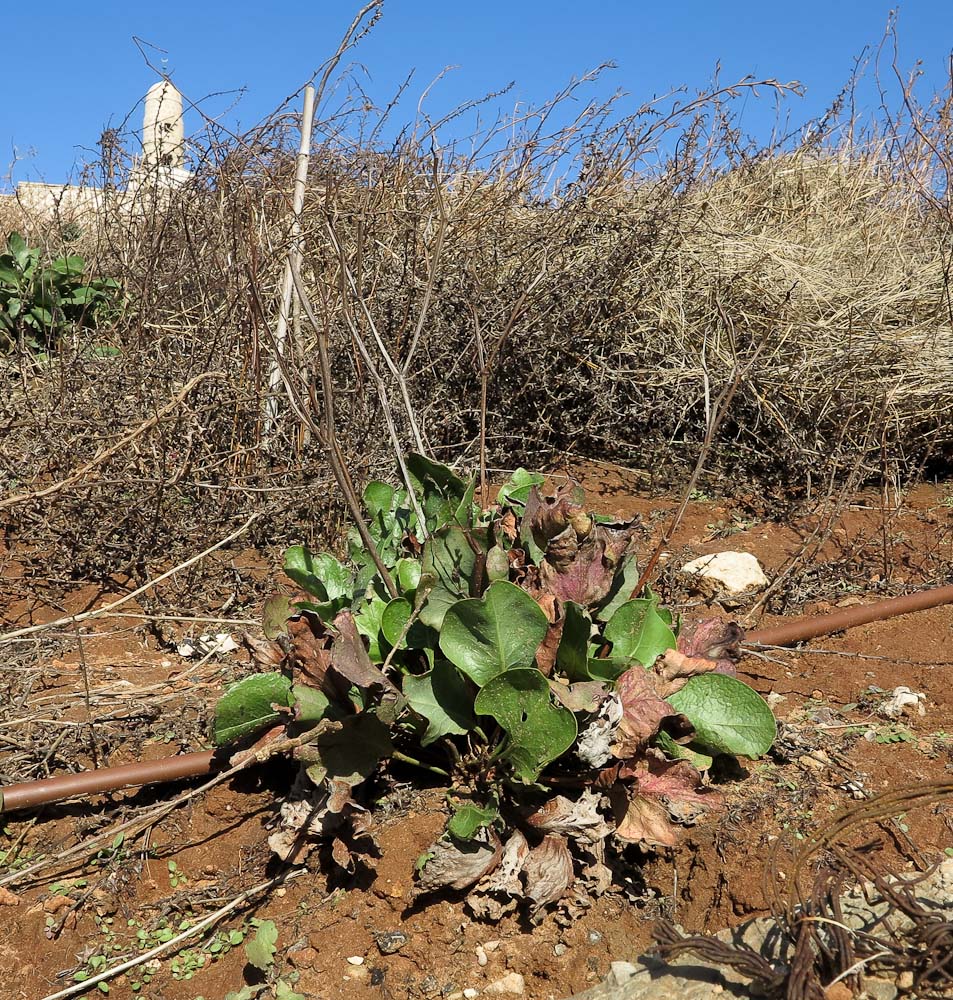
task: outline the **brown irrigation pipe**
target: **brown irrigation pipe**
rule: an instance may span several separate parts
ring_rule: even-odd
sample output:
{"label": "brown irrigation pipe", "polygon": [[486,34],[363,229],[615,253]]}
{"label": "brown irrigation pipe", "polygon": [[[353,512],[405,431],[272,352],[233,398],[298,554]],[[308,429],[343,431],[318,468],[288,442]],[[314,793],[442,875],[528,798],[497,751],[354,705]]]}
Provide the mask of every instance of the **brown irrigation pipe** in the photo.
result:
{"label": "brown irrigation pipe", "polygon": [[[21,809],[86,794],[93,794],[129,787],[206,775],[215,768],[214,750],[178,755],[157,760],[95,770],[12,785],[0,790],[0,813]],[[745,642],[767,645],[786,645],[905,614],[953,603],[953,586],[945,586],[900,597],[854,607],[830,614],[803,618],[747,633]]]}
{"label": "brown irrigation pipe", "polygon": [[782,646],[852,628],[864,624],[885,620],[901,615],[953,603],[953,586],[945,586],[869,604],[856,606],[829,614],[798,619],[746,633],[745,642]]}
{"label": "brown irrigation pipe", "polygon": [[214,750],[190,753],[114,767],[104,768],[11,785],[0,789],[0,813],[34,806],[86,794],[94,794],[122,788],[204,775],[212,771]]}

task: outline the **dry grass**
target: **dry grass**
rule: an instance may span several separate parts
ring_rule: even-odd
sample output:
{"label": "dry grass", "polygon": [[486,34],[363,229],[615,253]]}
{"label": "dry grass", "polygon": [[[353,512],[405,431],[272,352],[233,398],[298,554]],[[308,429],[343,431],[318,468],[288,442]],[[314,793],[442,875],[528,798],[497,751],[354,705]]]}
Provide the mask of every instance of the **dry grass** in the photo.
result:
{"label": "dry grass", "polygon": [[[675,482],[692,465],[718,392],[735,379],[739,383],[707,464],[712,471],[790,493],[861,470],[862,478],[912,474],[953,454],[953,328],[950,305],[949,94],[938,95],[921,108],[908,88],[895,115],[885,111],[863,131],[834,110],[801,140],[761,147],[740,140],[734,108],[752,90],[783,95],[793,86],[748,79],[677,105],[662,100],[621,118],[613,102],[568,110],[585,92],[585,78],[540,109],[453,142],[445,138],[457,126],[420,118],[385,145],[389,112],[325,102],[316,128],[303,221],[304,279],[321,327],[328,332],[342,446],[354,481],[390,472],[394,457],[381,418],[389,410],[404,448],[414,446],[412,414],[427,449],[443,460],[476,465],[481,435],[481,363],[486,370],[486,447],[491,466],[544,465],[559,456],[599,456],[648,470],[657,483]],[[115,360],[84,360],[79,336],[45,366],[22,355],[1,360],[9,391],[0,404],[0,475],[10,493],[55,482],[155,413],[195,374],[220,370],[138,442],[44,503],[14,505],[7,513],[12,533],[58,553],[60,573],[146,576],[194,542],[226,534],[254,506],[271,505],[252,540],[259,544],[333,533],[341,517],[324,457],[301,415],[282,398],[275,427],[264,424],[281,269],[288,246],[296,119],[285,107],[247,136],[231,137],[212,121],[195,143],[194,176],[187,188],[160,196],[144,185],[135,212],[110,203],[75,243],[99,272],[120,277],[131,298],[128,314],[115,329],[95,334],[122,348]],[[283,367],[290,389],[313,418],[317,411],[315,332],[295,313]],[[130,173],[111,136],[102,172],[121,186]],[[64,242],[55,221],[29,233],[55,252]],[[386,389],[383,403],[375,387],[375,370]]]}

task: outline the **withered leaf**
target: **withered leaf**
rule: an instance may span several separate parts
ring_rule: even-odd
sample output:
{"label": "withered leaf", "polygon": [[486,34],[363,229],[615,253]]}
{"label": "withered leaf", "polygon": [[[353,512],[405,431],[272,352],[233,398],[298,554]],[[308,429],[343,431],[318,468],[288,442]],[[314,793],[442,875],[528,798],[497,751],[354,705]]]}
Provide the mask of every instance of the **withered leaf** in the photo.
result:
{"label": "withered leaf", "polygon": [[288,655],[294,682],[309,684],[332,696],[338,693],[332,685],[328,684],[326,675],[331,663],[331,637],[322,622],[314,616],[304,614],[287,622],[290,642]]}
{"label": "withered leaf", "polygon": [[619,725],[616,743],[613,747],[613,753],[621,759],[632,756],[657,733],[664,720],[679,714],[660,695],[656,689],[656,674],[637,664],[621,675],[616,684],[616,692],[622,702],[622,716]]}
{"label": "withered leaf", "polygon": [[242,640],[249,650],[253,661],[262,671],[269,671],[279,668],[285,657],[284,651],[278,643],[272,640],[255,638],[246,632],[242,634]]}
{"label": "withered leaf", "polygon": [[717,661],[701,657],[688,656],[674,649],[668,649],[655,664],[654,671],[657,678],[656,686],[662,696],[667,697],[682,689],[691,677],[716,671],[718,667]]}
{"label": "withered leaf", "polygon": [[608,792],[616,822],[616,836],[623,840],[649,847],[674,847],[678,838],[677,832],[670,820],[666,809],[659,801],[632,791],[622,784],[618,783]]}
{"label": "withered leaf", "polygon": [[343,841],[336,837],[332,839],[331,854],[332,859],[338,867],[348,872],[353,872],[355,868],[354,860],[350,850]]}
{"label": "withered leaf", "polygon": [[502,852],[498,865],[480,881],[475,891],[504,893],[513,896],[522,896],[522,885],[519,877],[530,851],[526,837],[518,830],[514,830],[507,840]]}
{"label": "withered leaf", "polygon": [[568,836],[587,844],[594,844],[599,842],[612,831],[612,827],[608,824],[599,809],[603,797],[590,789],[585,789],[575,802],[562,795],[556,795],[535,812],[527,817],[527,822],[536,829],[544,833]]}
{"label": "withered leaf", "polygon": [[334,671],[362,690],[378,687],[393,694],[398,694],[397,688],[370,659],[356,626],[353,614],[348,610],[340,612],[334,619],[334,628],[337,633],[331,645],[331,666]]}
{"label": "withered leaf", "polygon": [[648,752],[633,771],[628,771],[637,779],[639,792],[659,801],[667,810],[672,819],[682,824],[691,825],[707,812],[720,807],[724,803],[721,794],[703,784],[699,772],[686,760],[668,761],[660,753]]}
{"label": "withered leaf", "polygon": [[523,871],[526,887],[526,895],[534,902],[530,914],[534,919],[544,907],[561,899],[575,879],[572,858],[565,839],[560,836],[551,834],[546,836],[540,844],[531,851],[524,864]]}
{"label": "withered leaf", "polygon": [[741,655],[740,644],[744,637],[744,632],[737,623],[719,618],[712,618],[693,623],[684,623],[678,635],[677,650],[689,657],[699,657],[716,661],[717,665],[715,670],[733,677],[736,673],[736,664]]}
{"label": "withered leaf", "polygon": [[446,889],[464,889],[474,884],[498,863],[502,850],[499,839],[493,831],[483,830],[484,840],[474,839],[459,843],[446,836],[435,842],[428,850],[429,857],[418,875],[417,893]]}

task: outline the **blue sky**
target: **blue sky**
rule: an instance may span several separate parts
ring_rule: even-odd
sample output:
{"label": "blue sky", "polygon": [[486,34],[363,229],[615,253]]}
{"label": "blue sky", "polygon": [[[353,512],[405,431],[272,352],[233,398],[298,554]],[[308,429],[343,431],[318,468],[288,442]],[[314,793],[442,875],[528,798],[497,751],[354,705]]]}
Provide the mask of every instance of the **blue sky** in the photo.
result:
{"label": "blue sky", "polygon": [[[448,65],[458,67],[438,84],[429,102],[435,113],[514,81],[502,104],[543,102],[573,77],[609,59],[618,65],[589,92],[595,96],[623,89],[626,109],[676,86],[703,87],[720,60],[724,83],[748,74],[804,82],[808,96],[791,104],[792,121],[799,122],[821,112],[848,78],[855,56],[879,41],[892,4],[878,0],[711,0],[575,0],[489,0],[465,4],[439,0],[385,0],[383,20],[353,57],[367,67],[365,89],[374,101],[385,102],[410,70],[416,70],[402,120],[412,117],[419,92]],[[360,4],[349,0],[314,0],[308,4],[164,0],[150,5],[137,0],[84,5],[48,0],[41,4],[10,3],[2,14],[5,96],[0,106],[0,189],[27,178],[63,182],[92,152],[103,127],[142,122],[137,102],[157,78],[132,38],[142,39],[151,62],[169,72],[184,96],[238,129],[253,125],[300,87],[333,49]],[[925,88],[943,86],[953,43],[953,0],[906,0],[899,9],[900,60],[905,69],[922,60]],[[742,125],[753,133],[766,135],[775,114],[770,102],[747,101]],[[194,112],[186,118],[186,134],[202,124]]]}

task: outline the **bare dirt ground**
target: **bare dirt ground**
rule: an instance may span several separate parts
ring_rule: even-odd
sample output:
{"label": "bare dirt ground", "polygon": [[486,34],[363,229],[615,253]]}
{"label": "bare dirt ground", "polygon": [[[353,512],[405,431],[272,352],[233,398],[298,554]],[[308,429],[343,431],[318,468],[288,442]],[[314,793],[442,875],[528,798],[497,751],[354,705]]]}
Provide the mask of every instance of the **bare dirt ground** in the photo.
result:
{"label": "bare dirt ground", "polygon": [[[218,1000],[256,980],[241,945],[255,932],[252,919],[273,920],[279,929],[274,974],[307,997],[431,998],[484,990],[511,972],[522,974],[530,1000],[565,998],[604,977],[611,961],[630,959],[649,945],[653,917],[665,913],[690,931],[713,931],[767,911],[763,865],[770,850],[796,841],[859,796],[953,774],[953,607],[943,607],[815,641],[798,650],[765,650],[745,656],[739,675],[775,703],[781,738],[769,758],[715,774],[727,796],[728,808],[669,852],[647,857],[630,848],[623,857],[627,880],[566,926],[550,914],[534,928],[511,916],[496,926],[473,922],[457,898],[415,902],[411,895],[414,863],[446,821],[440,792],[411,783],[412,775],[395,771],[379,783],[373,821],[381,851],[374,867],[330,879],[315,852],[307,873],[232,915],[177,954],[110,981],[108,996]],[[45,859],[49,868],[0,892],[0,998],[36,1000],[72,986],[77,975],[137,954],[278,872],[265,843],[279,798],[294,776],[292,766],[279,760],[197,798],[134,838],[119,840],[68,870],[54,862],[60,852],[182,789],[168,786],[127,791],[6,816],[0,837],[0,878]],[[231,624],[98,617],[82,629],[41,632],[5,647],[0,666],[0,777],[6,783],[207,747],[209,708],[224,684],[255,669],[246,652],[186,660],[175,651],[175,640],[209,630],[255,631],[262,594],[282,587],[277,556],[232,548],[214,554],[233,568],[234,586],[196,614],[229,619]],[[943,485],[919,488],[899,499],[870,493],[850,498],[829,524],[825,513],[771,515],[755,497],[730,502],[697,496],[675,539],[659,584],[664,600],[691,619],[709,610],[682,589],[671,569],[689,557],[730,548],[754,552],[774,580],[820,525],[819,552],[793,570],[768,607],[785,615],[811,614],[953,580],[953,506]],[[126,590],[118,579],[111,595],[82,581],[51,581],[37,574],[37,553],[5,546],[0,532],[0,630],[7,632],[101,606]],[[935,860],[953,851],[953,806],[938,805],[881,827],[873,847],[890,864]],[[576,470],[598,510],[644,518],[648,552],[678,501],[638,495],[639,481],[612,467],[592,465]],[[924,712],[888,720],[876,708],[898,684],[925,695]]]}

